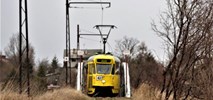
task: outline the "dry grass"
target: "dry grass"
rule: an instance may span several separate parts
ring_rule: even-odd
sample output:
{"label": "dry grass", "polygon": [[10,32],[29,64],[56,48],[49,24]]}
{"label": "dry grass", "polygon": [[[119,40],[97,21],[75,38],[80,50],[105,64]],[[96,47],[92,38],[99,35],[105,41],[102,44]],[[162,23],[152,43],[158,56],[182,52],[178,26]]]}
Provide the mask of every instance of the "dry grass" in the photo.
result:
{"label": "dry grass", "polygon": [[51,92],[46,92],[46,93],[40,96],[35,97],[34,100],[86,100],[90,99],[89,97],[85,95],[80,92],[75,90],[75,89],[68,88],[64,88],[62,89],[54,90],[53,92],[49,91]]}
{"label": "dry grass", "polygon": [[19,95],[18,93],[12,92],[4,92],[0,93],[0,100],[87,100],[91,99],[91,98],[73,89],[69,88],[62,88],[64,89],[53,90],[55,91],[50,91],[40,95],[35,96],[28,98],[26,94]]}
{"label": "dry grass", "polygon": [[[0,100],[96,100],[93,98],[87,96],[87,95],[81,93],[81,92],[74,90],[76,89],[68,88],[63,88],[52,91],[49,91],[43,94],[38,95],[28,98],[26,94],[19,95],[18,93],[10,91],[5,91],[1,92],[0,90]],[[147,84],[142,84],[138,89],[134,90],[133,90],[132,94],[133,92],[132,98],[128,99],[123,97],[109,98],[110,97],[104,98],[97,98],[95,99],[97,100],[162,100],[161,98],[165,94],[161,95],[159,90],[154,87],[151,86]]]}
{"label": "dry grass", "polygon": [[133,100],[161,100],[161,95],[159,90],[154,87],[151,86],[147,84],[142,84],[139,88],[133,91]]}
{"label": "dry grass", "polygon": [[[163,93],[161,94],[159,89],[157,89],[157,88],[147,84],[142,84],[139,88],[133,91],[133,100],[164,100],[165,98],[165,93]],[[169,100],[173,100],[173,96],[171,95],[169,98]]]}
{"label": "dry grass", "polygon": [[25,94],[21,95],[17,94],[19,93],[11,92],[4,92],[0,93],[0,100],[24,100],[28,99],[27,95],[23,95]]}

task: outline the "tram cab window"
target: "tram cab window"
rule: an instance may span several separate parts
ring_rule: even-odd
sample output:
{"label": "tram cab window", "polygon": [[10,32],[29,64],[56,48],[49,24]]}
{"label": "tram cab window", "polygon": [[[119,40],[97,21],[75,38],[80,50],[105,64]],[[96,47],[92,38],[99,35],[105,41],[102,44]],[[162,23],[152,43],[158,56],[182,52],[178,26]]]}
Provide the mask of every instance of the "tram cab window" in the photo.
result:
{"label": "tram cab window", "polygon": [[96,65],[97,71],[97,73],[100,74],[110,74],[111,73],[111,69],[112,65],[110,64],[98,64]]}

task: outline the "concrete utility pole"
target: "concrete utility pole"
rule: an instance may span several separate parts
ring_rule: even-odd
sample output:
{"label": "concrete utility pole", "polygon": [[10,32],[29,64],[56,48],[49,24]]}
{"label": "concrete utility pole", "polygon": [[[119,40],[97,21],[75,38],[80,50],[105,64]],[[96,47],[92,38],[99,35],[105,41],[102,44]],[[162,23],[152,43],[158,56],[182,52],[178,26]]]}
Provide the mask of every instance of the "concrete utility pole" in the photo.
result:
{"label": "concrete utility pole", "polygon": [[[27,63],[26,64],[27,70],[27,93],[29,97],[30,95],[30,69],[31,67],[29,63],[29,47],[28,30],[28,13],[27,4],[27,0],[24,0],[24,2],[21,0],[19,0],[19,92],[21,95],[22,91],[22,86],[23,88],[22,84],[23,64],[24,66],[23,62]],[[26,42],[26,47],[22,50],[23,45],[22,44],[22,40],[23,36]],[[26,55],[26,61],[23,61],[22,56],[23,58],[25,53]],[[25,30],[25,35],[22,30]],[[25,28],[24,26],[25,24]],[[25,19],[22,19],[23,18]]]}
{"label": "concrete utility pole", "polygon": [[[65,56],[68,57],[68,61],[67,62],[66,60],[64,65],[66,69],[66,86],[68,83],[68,68],[67,64],[69,63],[69,66],[71,66],[70,63],[70,30],[69,15],[69,2],[70,1],[66,0],[66,47],[65,54],[66,52]],[[71,78],[71,73],[70,75],[70,80]],[[70,69],[71,71],[71,68]],[[71,85],[71,82],[70,83]]]}
{"label": "concrete utility pole", "polygon": [[81,49],[80,48],[80,41],[79,40],[80,36],[79,32],[80,34],[79,25],[77,25],[77,50]]}

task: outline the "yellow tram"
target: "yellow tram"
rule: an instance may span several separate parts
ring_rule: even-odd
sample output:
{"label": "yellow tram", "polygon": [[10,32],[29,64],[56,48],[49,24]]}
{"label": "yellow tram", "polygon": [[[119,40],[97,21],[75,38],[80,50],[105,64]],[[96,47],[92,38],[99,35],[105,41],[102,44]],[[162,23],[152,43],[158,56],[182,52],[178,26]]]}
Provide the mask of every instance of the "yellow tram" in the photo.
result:
{"label": "yellow tram", "polygon": [[116,57],[110,54],[100,54],[92,56],[88,59],[88,60],[85,67],[86,68],[84,73],[85,73],[84,75],[86,83],[85,88],[87,89],[85,89],[88,95],[104,94],[109,94],[116,95],[119,93],[120,87],[120,71],[119,73],[120,65],[120,60]]}

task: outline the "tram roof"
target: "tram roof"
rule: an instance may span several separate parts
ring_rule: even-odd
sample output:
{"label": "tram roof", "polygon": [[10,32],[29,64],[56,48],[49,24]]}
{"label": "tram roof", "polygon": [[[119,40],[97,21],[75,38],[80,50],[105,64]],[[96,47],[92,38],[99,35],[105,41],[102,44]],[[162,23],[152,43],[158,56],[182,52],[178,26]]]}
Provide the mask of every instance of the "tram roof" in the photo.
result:
{"label": "tram roof", "polygon": [[114,59],[114,61],[119,62],[121,62],[119,58],[115,56],[108,54],[97,54],[99,55],[94,55],[90,57],[89,58],[87,61],[93,61],[95,59]]}

